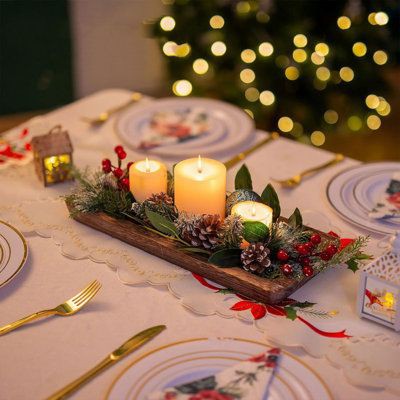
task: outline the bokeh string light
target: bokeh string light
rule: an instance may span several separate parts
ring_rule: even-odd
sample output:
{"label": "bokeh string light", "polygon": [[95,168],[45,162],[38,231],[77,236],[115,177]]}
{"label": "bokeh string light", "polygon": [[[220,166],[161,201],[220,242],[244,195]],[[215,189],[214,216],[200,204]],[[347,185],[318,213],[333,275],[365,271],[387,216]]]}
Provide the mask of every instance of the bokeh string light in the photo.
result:
{"label": "bokeh string light", "polygon": [[[251,0],[220,4],[215,0],[210,3],[206,19],[202,22],[203,15],[199,12],[196,27],[183,26],[183,12],[178,16],[178,10],[185,10],[186,15],[198,11],[195,5],[175,3],[168,13],[157,21],[157,34],[162,52],[169,60],[170,73],[173,78],[171,89],[175,96],[201,95],[209,88],[223,92],[229,101],[230,94],[238,93],[238,97],[231,99],[253,118],[257,119],[263,114],[273,117],[277,127],[281,132],[317,146],[323,146],[329,133],[346,125],[351,132],[357,132],[366,127],[374,131],[381,127],[382,118],[390,114],[391,106],[382,95],[383,91],[378,85],[371,85],[369,94],[364,92],[357,98],[352,89],[366,79],[362,66],[369,64],[368,72],[386,65],[392,56],[385,44],[383,31],[389,24],[389,13],[371,6],[365,14],[347,8],[332,19],[333,29],[341,36],[339,41],[333,40],[331,34],[317,34],[310,24],[297,25],[295,30],[285,29],[292,34],[277,37],[271,24],[276,24],[274,7],[268,9],[260,2]],[[300,114],[291,112],[290,102],[305,84],[307,93],[314,91],[315,101],[323,100],[325,107],[319,117],[310,115],[321,111],[321,107],[313,107],[311,103],[299,106]],[[335,89],[347,102],[348,106],[332,109],[334,103],[330,104],[324,99]],[[241,29],[246,26],[254,28],[255,32],[261,27],[257,34],[241,36]],[[359,33],[364,25],[369,26],[369,31],[361,37]],[[236,81],[228,81],[230,76],[236,77]],[[376,34],[376,39],[369,40]],[[224,86],[215,82],[223,82]]]}

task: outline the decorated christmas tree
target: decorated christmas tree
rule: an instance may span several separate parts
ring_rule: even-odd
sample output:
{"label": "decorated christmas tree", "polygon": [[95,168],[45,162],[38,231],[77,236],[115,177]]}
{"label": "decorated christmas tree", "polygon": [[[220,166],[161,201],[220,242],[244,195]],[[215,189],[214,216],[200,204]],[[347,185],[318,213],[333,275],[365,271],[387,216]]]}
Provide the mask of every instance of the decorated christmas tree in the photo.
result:
{"label": "decorated christmas tree", "polygon": [[384,77],[385,67],[394,62],[396,49],[395,28],[389,29],[396,19],[397,2],[393,0],[370,1],[342,0],[329,1],[291,0],[242,1],[228,0],[167,0],[167,15],[160,17],[152,26],[152,34],[157,40],[165,59],[172,93],[178,96],[208,96],[222,99],[238,105],[254,118],[258,126],[279,132],[319,146],[324,143],[326,134],[339,131],[358,131],[367,127],[372,130],[379,129],[382,118],[390,114],[391,108],[386,98],[387,90]]}

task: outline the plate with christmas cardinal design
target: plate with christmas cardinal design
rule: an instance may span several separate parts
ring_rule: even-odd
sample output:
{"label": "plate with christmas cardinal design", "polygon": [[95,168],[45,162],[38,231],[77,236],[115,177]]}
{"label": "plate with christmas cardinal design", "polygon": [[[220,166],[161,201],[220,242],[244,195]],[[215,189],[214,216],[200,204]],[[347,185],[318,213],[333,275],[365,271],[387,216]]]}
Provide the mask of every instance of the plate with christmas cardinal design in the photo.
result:
{"label": "plate with christmas cardinal design", "polygon": [[260,342],[236,338],[219,338],[215,339],[199,338],[169,344],[143,355],[126,368],[116,379],[109,390],[107,400],[201,400],[205,399],[224,400],[267,400],[282,400],[307,399],[324,400],[333,398],[327,386],[317,372],[300,360],[288,353]]}
{"label": "plate with christmas cardinal design", "polygon": [[233,151],[246,143],[250,143],[254,135],[254,122],[244,111],[235,106],[218,100],[198,98],[164,98],[145,103],[132,106],[121,114],[116,124],[117,132],[126,145],[134,150],[160,156],[172,156],[215,155]]}

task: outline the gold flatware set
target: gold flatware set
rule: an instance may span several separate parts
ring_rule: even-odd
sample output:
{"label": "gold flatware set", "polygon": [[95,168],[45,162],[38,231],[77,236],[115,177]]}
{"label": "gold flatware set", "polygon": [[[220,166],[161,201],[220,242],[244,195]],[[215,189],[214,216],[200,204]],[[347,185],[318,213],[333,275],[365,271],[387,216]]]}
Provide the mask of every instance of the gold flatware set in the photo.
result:
{"label": "gold flatware set", "polygon": [[[98,364],[75,380],[49,397],[48,400],[57,400],[65,398],[102,372],[116,363],[146,343],[166,329],[166,325],[158,325],[142,331],[136,334],[111,353]],[[97,294],[101,287],[100,281],[94,280],[79,293],[63,303],[54,308],[37,312],[0,328],[0,335],[3,335],[29,322],[52,315],[69,316],[73,315],[78,312]]]}

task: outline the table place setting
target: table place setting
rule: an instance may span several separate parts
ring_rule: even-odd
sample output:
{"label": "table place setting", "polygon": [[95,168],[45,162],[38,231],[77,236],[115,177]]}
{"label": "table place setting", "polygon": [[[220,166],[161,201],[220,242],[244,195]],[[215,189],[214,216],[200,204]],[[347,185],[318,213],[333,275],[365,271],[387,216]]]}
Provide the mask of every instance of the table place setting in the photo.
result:
{"label": "table place setting", "polygon": [[[91,276],[91,284],[62,304],[10,323],[0,317],[0,346],[6,354],[27,339],[29,330],[36,339],[48,330],[53,333],[44,340],[32,374],[38,373],[43,383],[52,374],[52,384],[44,383],[48,399],[103,397],[108,399],[165,400],[306,399],[395,398],[400,395],[398,358],[400,353],[398,332],[400,291],[396,276],[398,256],[399,162],[361,164],[344,157],[289,141],[277,134],[256,130],[253,120],[239,108],[221,101],[197,97],[152,99],[137,92],[106,89],[11,130],[20,139],[29,162],[3,162],[0,177],[4,193],[0,209],[0,309],[5,306],[11,321],[27,310],[10,308],[42,287],[48,289],[46,299],[55,299],[59,288],[67,289],[76,279]],[[58,378],[46,369],[46,357],[55,358],[54,333],[67,329],[63,338],[78,328],[82,332],[73,339],[79,355],[75,357],[76,367],[63,374],[65,351],[60,349]],[[12,331],[24,324],[50,315],[71,316],[69,326],[58,318]],[[144,325],[153,327],[136,334],[96,365],[101,357],[123,340],[122,333],[139,332]],[[20,388],[3,381],[6,396],[30,391],[23,381]],[[104,371],[146,343],[146,347],[122,366]],[[106,335],[107,349],[99,346],[99,335]],[[342,389],[335,387],[334,378],[342,377]],[[29,268],[23,268],[31,244]],[[61,254],[65,262],[50,263],[51,258],[59,260]],[[46,266],[37,264],[42,257],[47,260]],[[42,353],[47,344],[54,352]],[[23,363],[22,353],[15,364]],[[10,375],[3,365],[0,372]]]}

